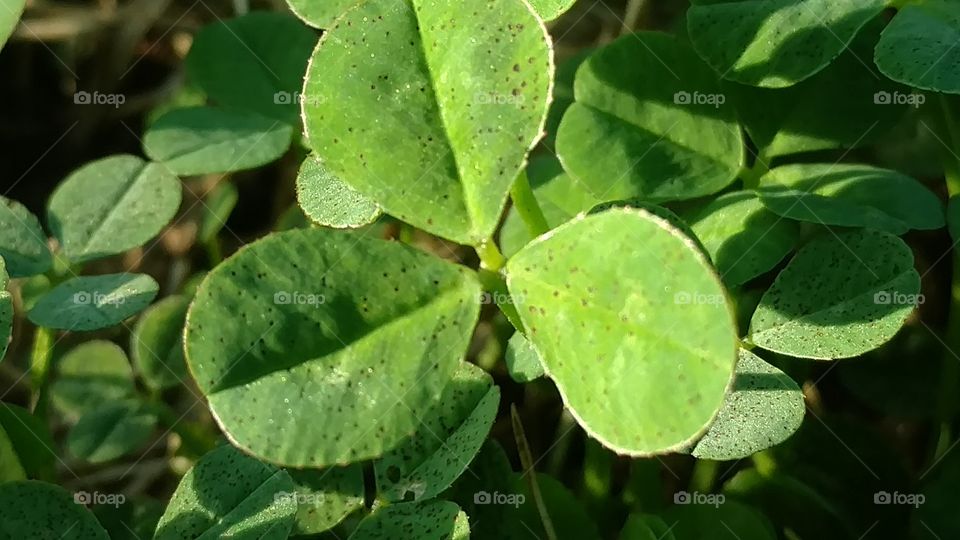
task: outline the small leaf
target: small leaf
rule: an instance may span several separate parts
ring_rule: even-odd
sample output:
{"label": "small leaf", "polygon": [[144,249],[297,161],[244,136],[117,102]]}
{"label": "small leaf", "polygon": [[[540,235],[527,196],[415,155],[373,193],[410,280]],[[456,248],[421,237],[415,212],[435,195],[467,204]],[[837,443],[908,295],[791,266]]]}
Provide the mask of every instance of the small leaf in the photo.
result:
{"label": "small leaf", "polygon": [[288,14],[257,11],[232,19],[214,23],[203,28],[196,36],[185,61],[188,78],[203,90],[218,105],[241,111],[249,111],[292,125],[299,125],[299,105],[304,73],[311,51],[317,43],[317,35]]}
{"label": "small leaf", "polygon": [[0,402],[0,426],[9,438],[18,461],[28,478],[45,478],[52,477],[54,473],[54,462],[58,459],[53,450],[55,446],[46,423],[35,416],[25,409],[8,403]]}
{"label": "small leaf", "polygon": [[745,349],[741,349],[733,386],[712,426],[691,452],[694,456],[701,459],[722,460],[742,459],[780,443],[790,437],[799,427],[806,411],[803,394],[798,386],[790,377]]}
{"label": "small leaf", "polygon": [[688,12],[688,34],[698,53],[724,78],[755,86],[782,88],[798,83],[825,68],[848,46],[860,29],[884,9],[885,0],[744,0],[724,2],[713,0],[695,0]]}
{"label": "small leaf", "polygon": [[4,259],[0,256],[0,362],[4,357],[11,337],[14,314],[13,302],[11,294],[7,290],[8,280],[8,276]]}
{"label": "small leaf", "polygon": [[237,189],[232,182],[222,181],[210,192],[206,195],[203,205],[203,214],[197,235],[198,242],[206,243],[212,241],[226,225],[229,218],[238,201],[239,197]]}
{"label": "small leaf", "polygon": [[144,383],[153,390],[161,390],[182,384],[188,379],[183,347],[183,331],[190,299],[184,296],[174,295],[163,299],[144,311],[131,334],[130,348],[135,366]]}
{"label": "small leaf", "polygon": [[120,253],[142,245],[160,232],[176,214],[181,202],[181,187],[178,179],[163,166],[129,155],[118,155],[92,162],[76,170],[61,183],[51,197],[48,206],[48,218],[51,230],[60,242],[63,255],[74,263],[84,262]]}
{"label": "small leaf", "polygon": [[328,229],[298,229],[269,236],[250,245],[211,271],[200,287],[189,313],[185,337],[188,366],[221,426],[235,444],[269,461],[292,467],[320,467],[378,457],[401,441],[419,425],[417,418],[432,407],[465,353],[478,316],[481,291],[477,278],[466,268],[447,263],[408,246]]}
{"label": "small leaf", "polygon": [[725,284],[730,287],[738,286],[772,269],[793,250],[800,232],[796,223],[783,219],[765,208],[754,193],[741,191],[723,195],[710,202],[691,219],[691,230],[706,248]]}
{"label": "small leaf", "polygon": [[347,540],[385,540],[433,538],[440,540],[466,540],[469,536],[469,529],[466,523],[466,517],[455,503],[439,500],[428,500],[423,502],[403,503],[382,507],[361,522]]}
{"label": "small leaf", "polygon": [[[656,202],[694,198],[720,191],[735,179],[743,162],[743,139],[732,107],[727,103],[716,76],[687,45],[670,35],[654,32],[642,32],[622,37],[594,53],[578,70],[575,83],[576,102],[566,111],[557,136],[557,152],[567,171],[588,189],[599,202],[635,198]],[[623,69],[624,64],[634,66],[628,70]]]}
{"label": "small leaf", "polygon": [[795,164],[776,168],[762,177],[759,191],[761,203],[773,212],[787,218],[821,224],[851,227],[867,227],[900,235],[911,229],[932,230],[944,227],[944,207],[938,197],[915,179],[895,171],[865,165],[843,164]]}
{"label": "small leaf", "polygon": [[286,152],[290,145],[293,132],[292,127],[278,120],[247,112],[240,112],[210,107],[195,107],[173,110],[161,117],[148,128],[143,139],[144,151],[148,157],[161,163],[174,173],[184,176],[231,172],[255,168],[277,160]]}
{"label": "small leaf", "polygon": [[0,9],[0,47],[1,49],[16,27],[25,6],[26,0],[3,0],[3,9]]}
{"label": "small leaf", "polygon": [[295,486],[289,474],[271,465],[262,463],[228,444],[213,450],[198,461],[181,480],[158,524],[154,540],[180,540],[187,538],[202,540],[225,538],[275,540],[285,540],[292,529],[297,508],[294,492]]}
{"label": "small leaf", "polygon": [[376,202],[359,193],[325,169],[320,161],[313,157],[306,157],[297,176],[297,193],[299,205],[311,220],[320,225],[336,228],[355,228],[374,222],[382,213]]}
{"label": "small leaf", "polygon": [[47,245],[47,238],[36,216],[20,203],[0,196],[0,256],[6,261],[6,270],[12,278],[28,277],[46,272],[52,266],[53,260]]}
{"label": "small leaf", "polygon": [[568,222],[524,248],[507,263],[507,281],[529,338],[541,355],[545,372],[555,381],[566,405],[590,435],[620,454],[649,455],[683,449],[705,432],[722,402],[735,365],[737,352],[736,325],[722,285],[710,265],[693,241],[661,219],[641,210],[615,209]]}
{"label": "small leaf", "polygon": [[894,336],[922,298],[920,294],[920,276],[913,266],[913,256],[909,247],[897,237],[883,232],[861,230],[826,234],[803,247],[764,295],[751,321],[750,341],[765,349],[792,356],[824,360],[854,357],[881,346]]}
{"label": "small leaf", "polygon": [[149,275],[122,273],[105,275],[75,277],[59,285],[38,300],[35,306],[29,311],[28,316],[33,323],[49,328],[76,331],[91,331],[116,325],[146,308],[158,293],[159,285]]}
{"label": "small leaf", "polygon": [[446,489],[465,471],[487,437],[498,409],[500,394],[491,377],[481,369],[471,364],[463,363],[445,389],[441,397],[431,410],[418,414],[420,424],[411,436],[374,463],[379,494],[390,501],[409,501],[433,498]]}
{"label": "small leaf", "polygon": [[92,340],[81,344],[71,350],[57,362],[57,377],[50,387],[50,396],[55,406],[60,410],[78,418],[105,403],[115,402],[134,395],[135,389],[132,369],[124,351],[112,342],[100,340]]}
{"label": "small leaf", "polygon": [[520,332],[515,332],[508,342],[505,354],[505,361],[509,374],[514,381],[521,383],[526,383],[544,376],[544,370],[539,354],[529,340]]}
{"label": "small leaf", "polygon": [[67,492],[59,486],[32,480],[25,480],[0,484],[0,538],[24,540],[70,539],[79,540],[109,540],[107,533],[92,514],[82,505],[77,503],[76,495]]}
{"label": "small leaf", "polygon": [[102,463],[113,460],[131,453],[143,446],[153,432],[157,422],[157,416],[144,404],[136,400],[125,400],[117,402],[107,402],[83,415],[70,431],[67,438],[67,448],[72,455],[91,463]]}
{"label": "small leaf", "polygon": [[292,469],[288,470],[295,484],[294,494],[298,507],[292,535],[306,535],[324,532],[335,526],[351,513],[363,507],[364,499],[364,485],[363,470],[361,464],[354,464],[344,467],[335,467],[323,470],[311,469]]}
{"label": "small leaf", "polygon": [[[741,540],[775,540],[777,536],[772,525],[765,516],[750,506],[731,500],[727,500],[715,506],[707,504],[682,504],[668,507],[661,515],[676,540],[697,540],[721,538],[725,535]],[[716,498],[723,497],[723,495],[711,495]]]}
{"label": "small leaf", "polygon": [[885,29],[876,48],[875,61],[881,72],[892,79],[917,88],[945,93],[960,94],[960,50],[955,46],[960,39],[960,13],[954,0],[929,0],[919,4],[905,5]]}
{"label": "small leaf", "polygon": [[0,424],[0,484],[19,480],[23,480],[27,478],[26,473],[21,463],[15,447],[9,436]]}
{"label": "small leaf", "polygon": [[[528,151],[541,136],[549,101],[553,71],[549,40],[542,22],[527,3],[514,0],[490,0],[485,9],[464,9],[460,0],[369,0],[346,12],[325,34],[311,61],[306,78],[303,105],[304,124],[311,146],[330,173],[380,205],[385,212],[426,231],[457,242],[475,245],[489,238],[497,226],[511,186],[524,165]],[[478,33],[481,26],[491,31]]]}

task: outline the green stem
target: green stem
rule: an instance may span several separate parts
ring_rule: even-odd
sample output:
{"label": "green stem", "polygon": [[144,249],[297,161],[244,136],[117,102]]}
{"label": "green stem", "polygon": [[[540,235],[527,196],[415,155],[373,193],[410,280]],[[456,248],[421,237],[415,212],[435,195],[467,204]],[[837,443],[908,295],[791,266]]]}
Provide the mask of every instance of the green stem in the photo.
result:
{"label": "green stem", "polygon": [[481,262],[481,268],[495,273],[500,271],[506,263],[506,259],[502,254],[496,244],[492,239],[488,239],[475,246],[475,250]]}
{"label": "green stem", "polygon": [[215,235],[203,244],[205,248],[211,268],[213,268],[220,264],[223,259],[219,237]]}
{"label": "green stem", "polygon": [[489,297],[496,301],[498,307],[517,331],[523,332],[523,326],[518,312],[507,287],[506,283],[501,275],[481,267],[478,272],[478,276],[483,287],[491,296]]}
{"label": "green stem", "polygon": [[760,179],[770,170],[769,163],[769,159],[761,150],[756,156],[754,163],[750,166],[744,166],[741,170],[739,176],[744,185],[744,190],[756,189],[759,185]]}
{"label": "green stem", "polygon": [[38,417],[43,418],[46,412],[46,391],[55,335],[53,329],[37,326],[35,331],[30,359],[31,382],[33,394],[32,398],[31,409]]}
{"label": "green stem", "polygon": [[527,227],[530,234],[535,237],[539,236],[549,231],[550,227],[537,201],[529,183],[526,172],[521,172],[518,176],[511,190],[511,197],[515,208]]}
{"label": "green stem", "polygon": [[689,488],[690,492],[710,493],[713,489],[718,468],[718,462],[706,459],[698,459],[695,463],[691,477]]}
{"label": "green stem", "polygon": [[516,406],[511,404],[511,418],[519,455],[524,473],[529,479],[531,492],[548,540],[557,540],[557,536],[539,488],[532,455]]}

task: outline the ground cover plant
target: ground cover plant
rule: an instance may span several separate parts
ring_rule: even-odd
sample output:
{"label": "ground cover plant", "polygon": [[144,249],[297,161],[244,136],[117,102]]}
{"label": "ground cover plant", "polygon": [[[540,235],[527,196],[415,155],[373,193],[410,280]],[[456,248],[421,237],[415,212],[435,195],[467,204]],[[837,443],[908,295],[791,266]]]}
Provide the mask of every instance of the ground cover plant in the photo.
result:
{"label": "ground cover plant", "polygon": [[[22,1],[0,0],[0,69],[30,80],[23,58],[37,57],[70,76],[76,130],[94,143],[91,159],[70,161],[54,186],[19,200],[13,191],[36,163],[4,187],[0,216],[0,539],[283,539],[671,539],[955,538],[960,535],[958,516],[960,379],[960,112],[960,3],[955,0],[728,0],[585,2],[566,0],[295,0],[211,7],[163,2],[84,7],[112,21],[108,66],[96,77],[79,77],[84,40],[61,45],[62,13]],[[160,58],[169,65],[170,81],[158,84],[141,64]],[[93,135],[121,125],[121,143],[102,143]],[[134,79],[152,89],[145,97],[127,90]]]}

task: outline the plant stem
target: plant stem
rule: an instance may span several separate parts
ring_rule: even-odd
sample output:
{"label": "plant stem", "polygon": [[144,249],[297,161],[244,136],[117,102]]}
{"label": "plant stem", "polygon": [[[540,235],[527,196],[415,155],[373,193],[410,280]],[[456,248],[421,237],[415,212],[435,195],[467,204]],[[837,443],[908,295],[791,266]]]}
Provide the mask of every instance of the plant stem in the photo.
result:
{"label": "plant stem", "polygon": [[506,259],[502,254],[496,244],[492,239],[488,239],[475,246],[475,250],[481,262],[481,268],[495,273],[500,271],[506,263]]}
{"label": "plant stem", "polygon": [[698,459],[695,463],[692,473],[689,488],[691,492],[710,493],[713,489],[719,462],[707,459]]}
{"label": "plant stem", "polygon": [[[947,350],[942,359],[942,370],[939,393],[940,430],[934,452],[934,459],[939,459],[951,446],[952,433],[951,422],[956,403],[956,396],[960,374],[960,360],[956,357],[960,349],[960,253],[954,247],[950,308],[945,339]],[[960,196],[960,159],[956,155],[960,150],[960,128],[957,124],[957,119],[948,97],[940,95],[940,102],[943,112],[943,121],[946,127],[943,131],[948,147],[943,153],[944,172],[947,190],[950,197]]]}
{"label": "plant stem", "polygon": [[532,455],[516,406],[511,404],[511,418],[521,464],[524,471],[523,475],[528,476],[532,495],[543,525],[547,540],[557,540],[557,536],[550,517],[547,511],[538,483]]}
{"label": "plant stem", "polygon": [[241,16],[249,12],[249,0],[233,0],[234,9],[237,16]]}
{"label": "plant stem", "polygon": [[625,10],[624,21],[624,27],[621,32],[621,35],[634,32],[637,28],[647,0],[629,0]]}
{"label": "plant stem", "polygon": [[46,412],[46,391],[55,335],[53,329],[37,326],[35,331],[30,359],[31,385],[33,393],[31,407],[32,412],[42,419]]}
{"label": "plant stem", "polygon": [[754,162],[751,166],[744,166],[738,176],[742,180],[744,189],[748,190],[755,189],[759,186],[760,179],[770,170],[769,163],[769,159],[761,150],[756,156]]}
{"label": "plant stem", "polygon": [[526,172],[524,171],[519,174],[511,190],[511,197],[515,208],[525,224],[530,234],[535,237],[548,232],[550,228],[530,186]]}
{"label": "plant stem", "polygon": [[492,298],[497,301],[497,306],[517,331],[523,332],[523,326],[520,317],[509,293],[508,287],[500,274],[481,268],[477,274],[485,291],[492,293]]}

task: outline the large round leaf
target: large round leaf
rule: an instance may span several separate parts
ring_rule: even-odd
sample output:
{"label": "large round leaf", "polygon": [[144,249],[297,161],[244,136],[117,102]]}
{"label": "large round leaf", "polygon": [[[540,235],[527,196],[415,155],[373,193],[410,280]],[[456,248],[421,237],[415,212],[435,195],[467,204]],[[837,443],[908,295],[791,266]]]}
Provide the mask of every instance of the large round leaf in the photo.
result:
{"label": "large round leaf", "polygon": [[724,460],[742,459],[784,441],[799,428],[805,413],[805,405],[802,392],[795,382],[788,376],[750,352],[741,349],[733,387],[727,397],[714,423],[692,451],[693,455],[701,459]]}
{"label": "large round leaf", "polygon": [[361,508],[364,503],[364,486],[363,469],[361,464],[353,464],[346,467],[335,467],[323,470],[313,469],[292,469],[288,470],[295,484],[295,495],[298,509],[295,520],[293,535],[301,535],[315,534],[328,530],[336,525],[352,512]]}
{"label": "large round leaf", "polygon": [[12,33],[18,22],[25,6],[26,0],[3,0],[2,9],[0,9],[0,49],[4,44]]}
{"label": "large round leaf", "polygon": [[[311,50],[317,42],[317,35],[288,14],[273,12],[252,12],[233,19],[217,22],[203,28],[196,36],[185,62],[189,79],[207,94],[211,100],[222,106],[252,112],[293,125],[298,124],[298,106],[304,73]],[[328,0],[310,2],[328,4]]]}
{"label": "large round leaf", "polygon": [[479,311],[480,285],[468,269],[447,263],[407,246],[327,229],[306,229],[275,234],[248,246],[207,275],[187,316],[186,343],[187,363],[223,429],[236,444],[270,461],[289,466],[319,467],[377,457],[398,444],[419,425],[416,417],[428,411],[463,358]]}
{"label": "large round leaf", "polygon": [[723,2],[712,0],[694,0],[688,14],[688,33],[697,52],[724,78],[755,86],[778,88],[789,86],[801,81],[826,67],[847,47],[859,30],[885,8],[885,0],[738,0]]}
{"label": "large round leaf", "polygon": [[143,139],[144,152],[152,159],[161,163],[176,174],[184,176],[231,172],[259,167],[276,160],[284,154],[290,145],[293,130],[291,126],[280,121],[248,112],[240,112],[210,107],[193,107],[173,110],[161,117],[148,128]]}
{"label": "large round leaf", "polygon": [[0,538],[23,540],[47,540],[56,539],[87,540],[109,540],[107,533],[90,512],[76,501],[76,497],[58,486],[31,480],[25,480],[0,484]]}
{"label": "large round leaf", "polygon": [[14,315],[13,303],[11,294],[7,290],[8,276],[4,259],[0,256],[0,361],[2,361],[6,352],[11,335]]}
{"label": "large round leaf", "polygon": [[125,400],[114,402],[107,402],[96,408],[87,412],[70,431],[67,440],[67,447],[72,455],[91,463],[103,463],[131,453],[143,446],[153,432],[157,422],[157,416],[148,406],[136,400]]}
{"label": "large round leaf", "polygon": [[100,340],[92,340],[79,345],[63,356],[56,364],[57,376],[50,388],[50,396],[55,406],[60,410],[72,416],[79,417],[102,404],[114,402],[132,396],[135,391],[133,373],[127,357],[123,350],[112,342]]}
{"label": "large round leaf", "polygon": [[567,171],[589,189],[599,202],[639,197],[652,202],[693,198],[717,192],[734,180],[743,162],[743,141],[733,110],[722,93],[717,77],[688,46],[668,34],[644,32],[623,37],[593,54],[578,70],[575,82],[576,100],[565,113],[557,138],[557,152]]}
{"label": "large round leaf", "polygon": [[27,277],[46,272],[52,266],[52,257],[47,245],[47,238],[36,216],[20,203],[0,196],[0,256],[5,260],[8,274],[14,278]]}
{"label": "large round leaf", "polygon": [[788,218],[822,224],[852,227],[866,227],[901,235],[911,229],[932,230],[941,228],[945,225],[944,207],[939,198],[915,179],[895,171],[865,165],[843,164],[795,164],[776,168],[762,177],[759,192],[762,203],[771,211]]}
{"label": "large round leaf", "polygon": [[381,205],[384,211],[427,231],[461,243],[476,244],[490,237],[497,225],[509,189],[522,168],[529,148],[541,137],[549,100],[553,66],[545,27],[527,3],[514,0],[487,0],[483,9],[465,9],[459,0],[369,0],[348,11],[324,36],[308,67],[303,103],[304,122],[310,143],[329,172]]}
{"label": "large round leaf", "polygon": [[615,451],[632,455],[646,455],[681,450],[704,432],[721,406],[737,360],[737,334],[733,314],[718,276],[692,240],[663,220],[641,210],[615,209],[568,222],[524,248],[507,264],[507,280],[528,336],[541,354],[546,373],[555,381],[566,404],[587,432]]}
{"label": "large round leaf", "polygon": [[922,3],[916,3],[904,6],[883,32],[881,39],[876,48],[875,59],[880,70],[890,78],[911,86],[927,90],[956,94],[960,93],[960,49],[956,46],[960,38],[960,10],[955,0],[929,0]]}
{"label": "large round leaf", "polygon": [[765,209],[753,192],[735,192],[718,197],[705,206],[692,220],[691,229],[708,251],[724,282],[730,286],[740,285],[770,270],[792,251],[799,235],[799,226]]}
{"label": "large round leaf", "polygon": [[131,333],[130,348],[133,360],[138,372],[146,385],[155,390],[176,386],[185,382],[187,373],[183,349],[183,332],[189,300],[186,296],[173,295],[159,301],[144,312]]}
{"label": "large round leaf", "polygon": [[455,503],[439,500],[430,500],[422,502],[402,503],[383,507],[362,521],[350,536],[348,540],[384,540],[434,538],[438,540],[467,540],[470,536],[466,516]]}
{"label": "large round leaf", "polygon": [[764,295],[751,321],[750,342],[769,350],[793,356],[825,360],[857,356],[880,346],[894,336],[918,303],[924,299],[920,294],[920,276],[913,266],[913,256],[909,247],[897,237],[887,233],[869,230],[826,234],[802,248]]}
{"label": "large round leaf", "polygon": [[29,319],[37,325],[49,328],[77,331],[91,331],[116,325],[146,308],[158,293],[159,285],[148,275],[123,273],[104,275],[75,277],[59,285],[40,298],[28,314]]}
{"label": "large round leaf", "polygon": [[[316,28],[325,29],[331,28],[338,17],[360,2],[356,0],[287,0],[290,9],[307,24]],[[556,18],[572,7],[574,0],[529,0],[530,6],[545,20],[551,20]]]}
{"label": "large round leaf", "polygon": [[133,155],[117,155],[90,163],[73,172],[54,192],[48,204],[48,218],[51,230],[60,242],[63,255],[75,263],[106,257],[140,246],[158,234],[176,214],[181,202],[181,187],[178,179],[162,165],[146,162]]}
{"label": "large round leaf", "polygon": [[415,433],[375,462],[376,478],[380,495],[388,500],[407,501],[433,498],[448,487],[463,473],[486,439],[498,409],[500,393],[487,373],[472,364],[464,363],[444,390],[443,395],[433,408],[419,415],[420,424]]}
{"label": "large round leaf", "polygon": [[263,463],[226,444],[202,457],[183,477],[158,524],[154,540],[181,540],[186,538],[204,540],[227,538],[269,540],[285,540],[291,531],[297,509],[294,483],[288,473],[271,465]]}
{"label": "large round leaf", "polygon": [[337,228],[354,228],[371,223],[380,216],[381,211],[377,203],[358,192],[326,170],[318,159],[309,156],[303,163],[297,178],[297,195],[299,204],[305,213],[313,222],[325,226]]}

